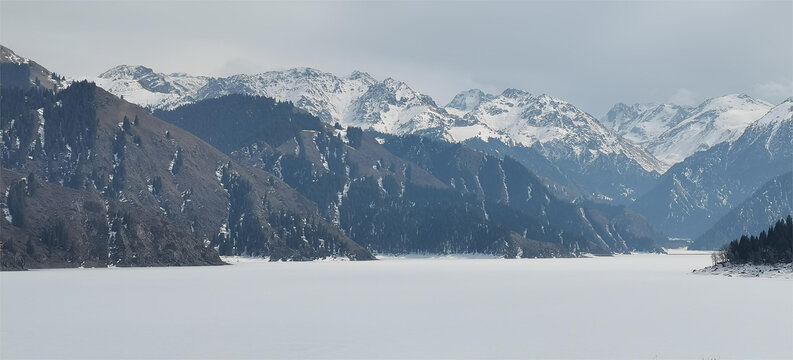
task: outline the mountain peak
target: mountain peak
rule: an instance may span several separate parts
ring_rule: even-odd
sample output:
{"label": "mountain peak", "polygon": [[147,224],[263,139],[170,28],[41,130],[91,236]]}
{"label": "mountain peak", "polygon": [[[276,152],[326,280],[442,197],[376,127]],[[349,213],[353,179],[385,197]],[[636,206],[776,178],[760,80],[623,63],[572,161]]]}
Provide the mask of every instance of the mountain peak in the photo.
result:
{"label": "mountain peak", "polygon": [[108,70],[99,75],[99,78],[108,79],[121,79],[136,80],[150,74],[154,73],[153,69],[140,65],[119,65]]}
{"label": "mountain peak", "polygon": [[707,99],[700,105],[696,108],[706,108],[725,109],[734,108],[740,106],[750,106],[757,105],[770,108],[771,104],[763,100],[756,99],[746,94],[728,94]]}
{"label": "mountain peak", "polygon": [[311,76],[319,76],[325,74],[325,73],[317,69],[309,67],[299,67],[297,68],[293,68],[286,71],[289,73],[298,75]]}
{"label": "mountain peak", "polygon": [[346,78],[350,80],[365,80],[363,81],[370,83],[374,83],[378,81],[368,73],[356,70],[346,77]]}
{"label": "mountain peak", "polygon": [[494,95],[485,93],[479,89],[471,89],[458,93],[445,107],[467,112],[473,110],[477,106],[483,102],[488,101],[494,98]]}
{"label": "mountain peak", "polygon": [[501,96],[509,98],[514,98],[530,96],[531,94],[525,91],[519,89],[511,88],[507,88],[502,92]]}

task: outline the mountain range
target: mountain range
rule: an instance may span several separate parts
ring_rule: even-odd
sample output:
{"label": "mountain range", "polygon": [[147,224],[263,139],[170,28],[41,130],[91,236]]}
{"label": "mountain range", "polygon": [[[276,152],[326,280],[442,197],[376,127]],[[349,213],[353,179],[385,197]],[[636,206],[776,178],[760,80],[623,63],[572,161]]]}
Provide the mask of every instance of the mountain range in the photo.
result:
{"label": "mountain range", "polygon": [[[2,80],[18,74],[16,83],[0,82],[3,113],[0,119],[3,194],[0,201],[5,220],[0,220],[4,269],[50,267],[185,265],[221,264],[218,255],[266,256],[273,260],[308,260],[333,256],[359,260],[374,259],[372,252],[489,253],[509,257],[571,256],[587,252],[601,254],[638,250],[652,251],[661,236],[645,219],[625,207],[559,199],[529,169],[511,159],[500,159],[436,138],[389,134],[385,138],[353,126],[332,125],[293,105],[262,97],[228,96],[197,101],[166,111],[151,112],[84,81],[68,81],[16,55],[3,57]],[[181,91],[187,87],[150,79],[151,88]],[[39,69],[53,80],[50,87],[37,78]],[[162,116],[180,127],[161,121]],[[397,85],[384,80],[383,86]]]}
{"label": "mountain range", "polygon": [[793,99],[774,106],[742,94],[710,98],[698,106],[617,104],[600,120],[561,99],[512,88],[493,95],[476,89],[459,92],[446,107],[392,77],[380,81],[361,71],[342,77],[308,68],[220,78],[159,73],[142,66],[117,66],[89,82],[69,80],[0,46],[0,78],[2,109],[0,115],[1,193],[3,268],[221,264],[218,254],[264,256],[274,260],[308,260],[332,256],[366,261],[378,253],[488,253],[508,257],[550,257],[655,250],[668,236],[698,238],[701,247],[718,247],[724,232],[705,231],[726,222],[743,231],[787,209],[777,203],[771,212],[758,210],[766,203],[786,198],[774,178],[791,169]]}
{"label": "mountain range", "polygon": [[[500,155],[500,147],[506,146],[517,150],[513,157],[533,169],[544,179],[549,179],[582,196],[628,203],[639,193],[645,191],[663,168],[663,164],[645,151],[602,126],[595,118],[566,102],[546,95],[534,95],[517,89],[508,89],[498,96],[485,94],[478,90],[471,90],[460,94],[446,107],[439,106],[432,98],[413,89],[403,82],[390,78],[378,82],[366,73],[358,72],[342,77],[308,68],[222,78],[198,77],[181,74],[161,74],[142,66],[118,66],[93,79],[100,86],[128,100],[153,109],[168,110],[180,105],[233,93],[271,97],[281,101],[288,101],[331,124],[335,123],[393,135],[415,134],[452,142],[463,142],[494,155]],[[467,107],[457,103],[468,95]],[[621,178],[611,178],[608,174],[626,174]],[[552,166],[538,166],[538,162],[551,162]]]}
{"label": "mountain range", "polygon": [[750,124],[764,115],[774,106],[770,103],[752,98],[744,94],[732,94],[705,100],[702,104],[695,107],[685,107],[673,104],[635,104],[631,106],[620,103],[615,106],[600,120],[605,126],[650,152],[664,164],[663,171],[699,151],[704,151],[720,143],[736,140]]}
{"label": "mountain range", "polygon": [[[696,106],[681,106],[673,104],[617,104],[599,120],[565,101],[546,95],[536,95],[517,89],[508,89],[497,95],[474,89],[461,92],[442,108],[431,98],[394,79],[377,80],[365,73],[357,72],[343,78],[312,69],[303,68],[255,75],[239,75],[226,78],[199,78],[207,84],[176,97],[171,102],[147,103],[153,109],[172,109],[175,105],[236,92],[267,96],[283,101],[289,101],[315,115],[325,122],[358,127],[375,133],[391,135],[413,134],[464,145],[500,158],[507,156],[529,168],[559,197],[570,199],[580,198],[630,205],[649,219],[660,229],[674,236],[695,237],[703,232],[728,210],[747,197],[762,183],[744,181],[734,189],[722,183],[751,167],[749,163],[733,165],[734,169],[707,178],[721,178],[710,185],[694,185],[694,181],[675,192],[671,185],[687,171],[695,173],[704,167],[695,160],[706,156],[715,162],[719,151],[739,152],[746,140],[739,140],[756,123],[775,106],[743,94],[726,95],[708,99]],[[116,89],[118,95],[174,96],[175,92],[151,86],[143,78],[157,78],[156,83],[171,84],[192,83],[193,77],[183,74],[160,75],[150,70],[130,71],[142,67],[120,66],[101,75],[97,81]],[[767,151],[771,156],[762,157],[752,165],[768,169],[760,181],[767,181],[791,166],[785,165],[785,141],[781,146]],[[130,75],[119,81],[118,72],[126,74],[146,73],[146,77]],[[659,201],[664,197],[676,196],[676,200]],[[721,154],[730,158],[729,162],[737,161],[733,155]]]}
{"label": "mountain range", "polygon": [[[13,86],[2,85],[0,129],[4,193],[1,205],[5,218],[0,224],[4,268],[34,268],[39,267],[189,265],[221,264],[218,253],[264,256],[274,259],[305,260],[333,256],[355,259],[373,259],[372,255],[319,215],[314,204],[275,176],[258,169],[243,166],[191,134],[154,117],[143,108],[122,100],[91,83],[75,82],[57,92],[30,81]],[[11,70],[21,73],[29,71],[29,63],[21,63]]]}
{"label": "mountain range", "polygon": [[677,237],[695,238],[701,235],[733,208],[737,206],[764,184],[777,176],[790,171],[793,161],[793,97],[774,107],[761,118],[751,123],[737,139],[718,144],[705,151],[698,152],[670,168],[658,181],[656,186],[637,200],[632,206],[669,235]]}
{"label": "mountain range", "polygon": [[283,116],[272,110],[278,106],[266,98],[237,95],[202,101],[167,111],[155,111],[157,116],[196,134],[217,148],[223,149],[241,163],[261,168],[275,174],[316,203],[321,213],[359,243],[378,252],[488,252],[503,245],[511,256],[538,256],[537,249],[529,245],[538,242],[559,247],[552,253],[576,252],[605,253],[635,249],[653,250],[653,243],[661,237],[639,216],[623,207],[567,202],[554,196],[530,170],[513,160],[489,156],[460,145],[415,135],[391,135],[373,136],[356,127],[331,126],[318,120],[305,122]]}

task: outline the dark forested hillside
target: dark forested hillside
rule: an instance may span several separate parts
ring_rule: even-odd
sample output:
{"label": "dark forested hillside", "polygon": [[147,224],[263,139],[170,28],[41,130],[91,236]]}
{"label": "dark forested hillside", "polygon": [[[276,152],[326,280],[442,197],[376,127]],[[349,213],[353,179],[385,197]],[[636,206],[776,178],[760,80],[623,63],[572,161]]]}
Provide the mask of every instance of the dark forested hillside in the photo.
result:
{"label": "dark forested hillside", "polygon": [[579,235],[588,242],[587,249],[598,246],[615,251],[638,250],[652,250],[655,246],[655,242],[663,238],[643,217],[625,207],[579,200],[573,203],[560,200],[544,185],[537,176],[519,162],[509,157],[501,159],[474,151],[462,145],[442,142],[414,136],[392,137],[384,145],[394,153],[417,162],[442,181],[465,193],[472,193],[520,212],[544,220],[546,226],[550,225],[563,229],[566,235]]}
{"label": "dark forested hillside", "polygon": [[25,175],[3,168],[0,175],[0,187],[9,191],[5,203],[0,203],[6,218],[0,221],[0,241],[2,245],[0,260],[0,268],[4,270],[18,270],[30,268],[66,267],[127,266],[217,265],[222,263],[213,249],[206,247],[192,235],[188,229],[184,229],[161,217],[158,209],[139,208],[129,203],[107,198],[95,192],[66,188],[59,185],[43,181],[33,174]]}
{"label": "dark forested hillside", "polygon": [[[17,261],[2,264],[14,267],[90,266],[116,265],[121,266],[178,265],[220,263],[218,255],[258,255],[278,259],[308,260],[330,256],[342,256],[354,259],[371,259],[372,255],[319,215],[315,205],[272,174],[237,164],[221,152],[181,129],[157,119],[140,107],[125,102],[87,82],[76,82],[66,89],[55,92],[38,87],[21,88],[0,84],[0,151],[4,176],[14,173],[24,174],[42,184],[52,198],[86,197],[98,206],[97,214],[105,214],[118,206],[124,214],[123,224],[143,224],[135,234],[146,246],[114,229],[113,215],[94,218],[88,213],[67,219],[59,214],[68,207],[60,201],[39,201],[36,194],[21,195],[19,179],[8,179],[0,196],[0,205],[9,216],[0,220],[3,257]],[[99,257],[85,257],[86,251],[108,241],[108,233],[126,249],[137,249],[132,255],[116,257],[110,251]],[[50,238],[59,238],[79,249],[81,256],[59,257]],[[74,224],[102,220],[85,233]],[[157,251],[167,244],[169,251],[186,255],[174,258]],[[198,246],[209,251],[200,256],[185,256]],[[45,227],[62,221],[66,224],[49,231]],[[162,223],[158,231],[150,230],[147,225]],[[33,244],[34,256],[26,251],[27,243]]]}
{"label": "dark forested hillside", "polygon": [[[258,97],[256,102],[244,96],[228,96],[222,99],[208,99],[172,113],[158,110],[153,114],[183,128],[188,128],[191,132],[225,153],[229,153],[257,140],[280,144],[293,136],[295,132],[302,130],[313,130],[318,131],[323,129],[323,125],[319,119],[287,103],[280,103],[270,98]],[[262,121],[262,119],[283,119],[288,121]],[[208,121],[201,121],[197,119],[213,119]],[[217,130],[222,127],[222,131]]]}
{"label": "dark forested hillside", "polygon": [[[290,104],[278,104],[267,98],[232,95],[157,113],[162,118],[203,136],[206,141],[231,153],[236,160],[271,172],[315,202],[326,219],[332,221],[354,240],[377,251],[397,253],[412,252],[485,252],[513,256],[557,256],[571,251],[606,253],[636,249],[651,250],[657,235],[640,216],[633,217],[623,214],[624,208],[614,207],[615,211],[604,211],[595,207],[582,208],[559,200],[546,189],[530,171],[515,161],[497,159],[461,146],[414,136],[392,138],[363,132],[357,128],[326,125],[296,109],[289,111]],[[243,133],[225,124],[242,124],[251,131]]]}

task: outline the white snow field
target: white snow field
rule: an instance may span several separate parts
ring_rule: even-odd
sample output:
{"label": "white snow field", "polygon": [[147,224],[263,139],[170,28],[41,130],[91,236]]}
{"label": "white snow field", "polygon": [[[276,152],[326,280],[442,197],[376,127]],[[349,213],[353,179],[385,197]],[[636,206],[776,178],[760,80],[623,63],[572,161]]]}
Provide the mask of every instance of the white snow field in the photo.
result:
{"label": "white snow field", "polygon": [[457,358],[628,359],[740,359],[793,358],[793,280],[764,278],[742,278],[691,274],[692,270],[710,265],[709,254],[673,255],[644,254],[598,258],[520,260],[432,258],[393,258],[371,262],[335,262],[275,263],[244,261],[221,267],[79,269],[0,273],[0,359],[53,358],[79,359],[100,358],[225,358]]}

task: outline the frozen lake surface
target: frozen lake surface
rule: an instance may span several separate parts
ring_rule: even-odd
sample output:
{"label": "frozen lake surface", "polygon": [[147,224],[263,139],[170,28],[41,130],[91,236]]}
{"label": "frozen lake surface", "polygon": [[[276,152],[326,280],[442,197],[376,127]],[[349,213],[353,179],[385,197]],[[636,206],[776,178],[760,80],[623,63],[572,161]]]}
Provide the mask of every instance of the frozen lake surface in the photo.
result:
{"label": "frozen lake surface", "polygon": [[373,262],[319,262],[293,263],[239,262],[232,266],[212,267],[43,270],[0,274],[0,358],[225,358],[484,358],[665,359],[793,358],[793,280],[746,278],[690,274],[693,269],[711,265],[708,254],[682,255],[641,254],[606,258],[518,260],[488,259],[390,259]]}

